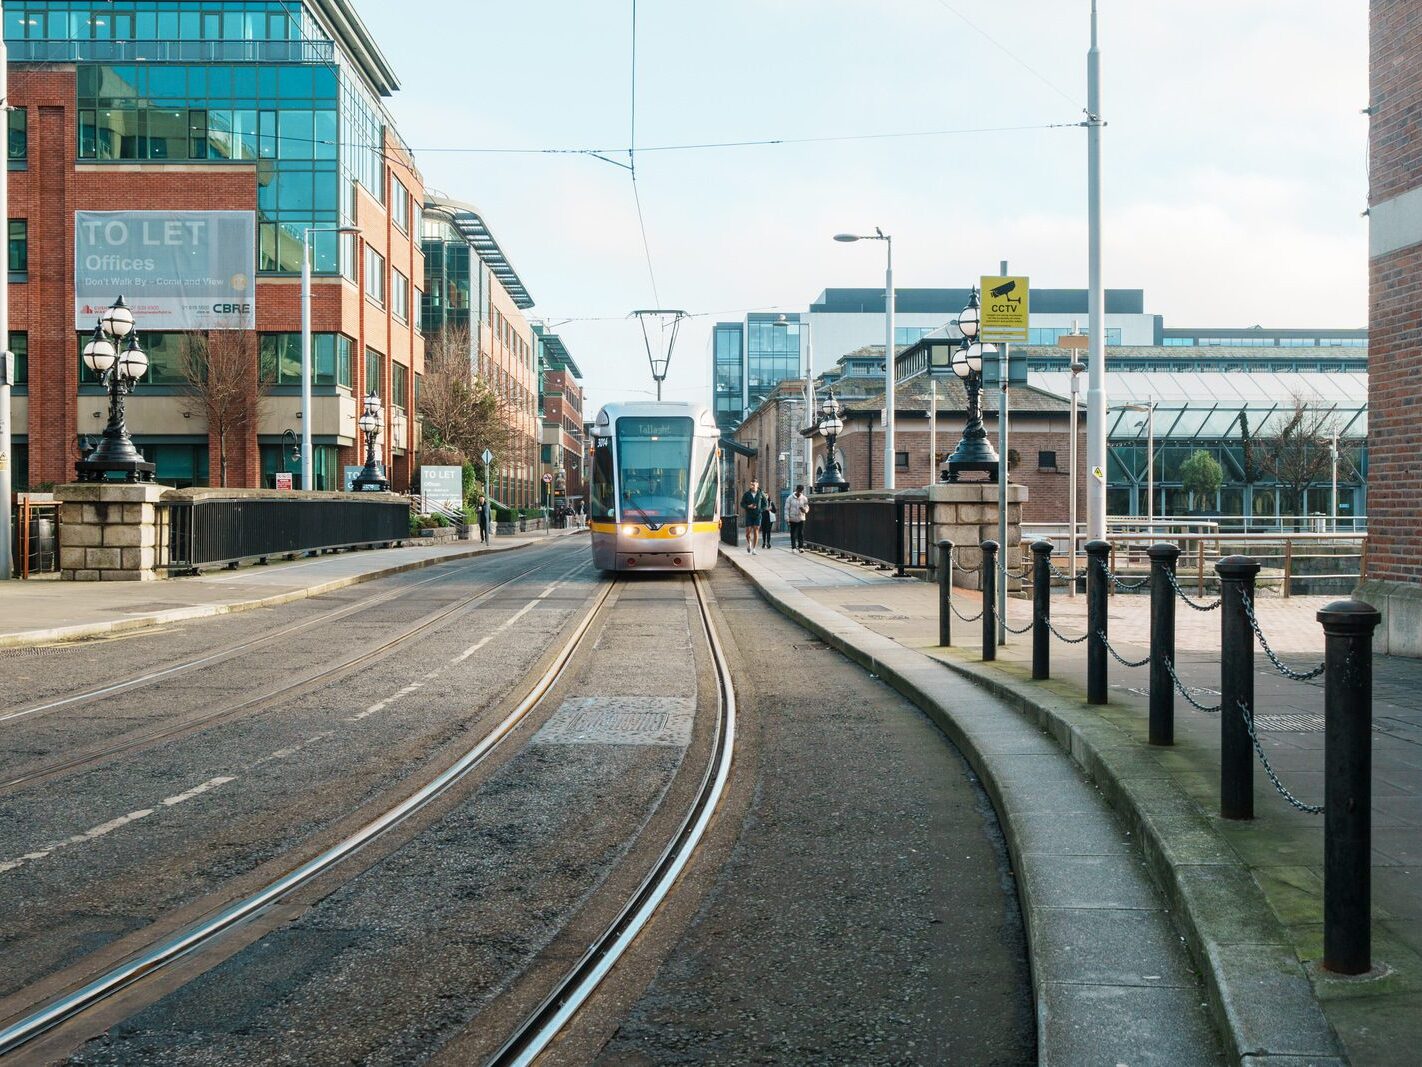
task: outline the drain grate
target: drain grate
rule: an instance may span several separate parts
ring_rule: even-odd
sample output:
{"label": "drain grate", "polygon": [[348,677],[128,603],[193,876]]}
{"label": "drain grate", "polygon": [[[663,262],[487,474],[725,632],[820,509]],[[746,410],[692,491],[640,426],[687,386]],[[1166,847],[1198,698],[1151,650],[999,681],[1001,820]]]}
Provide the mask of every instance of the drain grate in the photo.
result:
{"label": "drain grate", "polygon": [[1256,725],[1259,730],[1266,731],[1314,733],[1324,731],[1324,720],[1322,716],[1303,714],[1284,714],[1282,715],[1261,715],[1256,717]]}
{"label": "drain grate", "polygon": [[687,697],[647,697],[626,696],[610,698],[568,698],[535,736],[534,744],[605,744],[667,746],[683,747],[690,743],[695,702]]}

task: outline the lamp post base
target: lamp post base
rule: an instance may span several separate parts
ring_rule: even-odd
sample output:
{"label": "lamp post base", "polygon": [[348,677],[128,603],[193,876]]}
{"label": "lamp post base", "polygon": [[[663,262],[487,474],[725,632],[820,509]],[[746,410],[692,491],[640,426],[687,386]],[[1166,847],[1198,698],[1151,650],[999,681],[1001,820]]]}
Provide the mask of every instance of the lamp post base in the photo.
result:
{"label": "lamp post base", "polygon": [[389,490],[389,481],[382,463],[376,462],[367,464],[352,484],[353,491],[360,492],[383,492]]}
{"label": "lamp post base", "polygon": [[75,462],[76,480],[81,483],[88,483],[120,480],[110,476],[119,472],[124,475],[122,481],[130,483],[142,483],[153,482],[155,477],[155,464],[140,459],[136,460],[95,458],[91,458]]}

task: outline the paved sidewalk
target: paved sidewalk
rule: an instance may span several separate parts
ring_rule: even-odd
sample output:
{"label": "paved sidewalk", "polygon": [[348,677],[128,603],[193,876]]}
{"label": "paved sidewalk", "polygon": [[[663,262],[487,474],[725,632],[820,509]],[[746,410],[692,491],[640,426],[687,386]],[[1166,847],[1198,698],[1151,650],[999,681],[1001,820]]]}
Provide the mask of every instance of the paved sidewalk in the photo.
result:
{"label": "paved sidewalk", "polygon": [[298,560],[154,582],[113,583],[63,582],[56,579],[15,580],[0,585],[0,649],[80,639],[285,603],[397,573],[482,554],[521,548],[584,532],[572,529],[493,538],[489,545],[461,541],[387,549],[339,553]]}
{"label": "paved sidewalk", "polygon": [[[827,608],[979,682],[1045,725],[1068,748],[1125,817],[1141,819],[1143,835],[1159,837],[1154,873],[1194,927],[1191,945],[1226,987],[1240,961],[1267,946],[1288,950],[1279,973],[1302,969],[1349,1057],[1356,1063],[1413,1063],[1422,1033],[1422,883],[1417,870],[1422,848],[1422,661],[1378,657],[1374,664],[1373,955],[1381,976],[1343,981],[1318,971],[1322,934],[1322,817],[1291,809],[1256,766],[1256,820],[1243,823],[1218,819],[1219,716],[1200,714],[1176,697],[1176,746],[1164,750],[1145,744],[1148,670],[1110,662],[1110,705],[1098,708],[1085,705],[1085,646],[1052,642],[1052,682],[1030,681],[1030,635],[1010,636],[995,665],[981,662],[981,624],[953,619],[954,649],[937,649],[937,587],[813,553],[800,555],[774,548],[750,558],[737,551],[727,556],[752,573],[781,580]],[[1322,684],[1284,680],[1259,651],[1256,655],[1256,697],[1263,749],[1286,785],[1305,802],[1322,803]],[[1271,645],[1297,669],[1311,668],[1322,659],[1323,636],[1313,614],[1332,598],[1259,599],[1259,622]],[[1179,673],[1200,704],[1218,704],[1218,616],[1177,606]],[[1148,597],[1117,595],[1108,602],[1113,644],[1126,660],[1147,656]],[[1085,633],[1085,597],[1052,599],[1053,622],[1067,637]],[[1166,788],[1187,801],[1189,818],[1176,827],[1152,812]],[[978,593],[957,589],[954,604],[970,618],[982,608]],[[1011,599],[1008,623],[1019,628],[1031,622],[1030,602]],[[1259,987],[1254,994],[1263,1000],[1284,991]]]}

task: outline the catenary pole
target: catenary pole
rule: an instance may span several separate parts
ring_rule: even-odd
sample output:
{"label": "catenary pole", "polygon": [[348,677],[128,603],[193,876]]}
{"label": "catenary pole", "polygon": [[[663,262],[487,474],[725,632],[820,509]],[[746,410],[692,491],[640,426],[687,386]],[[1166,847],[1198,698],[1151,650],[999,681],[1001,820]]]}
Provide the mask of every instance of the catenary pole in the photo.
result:
{"label": "catenary pole", "polygon": [[[0,369],[0,579],[9,580],[14,574],[12,551],[12,473],[13,451],[11,413],[11,386],[14,374],[14,357],[9,351],[9,293],[8,256],[0,257],[0,346],[3,350]],[[3,39],[0,35],[0,104],[8,108],[8,57]],[[0,204],[8,208],[8,168],[6,160],[0,160]],[[3,25],[3,3],[0,3],[0,25]]]}
{"label": "catenary pole", "polygon": [[937,379],[930,377],[929,437],[929,486],[935,485],[937,480],[936,439],[936,421],[938,408],[937,385]]}
{"label": "catenary pole", "polygon": [[893,280],[892,236],[884,235],[887,253],[885,283],[886,310],[885,387],[884,431],[884,488],[889,491],[895,490],[895,468],[896,462],[894,429],[896,358],[895,333],[895,296]]}
{"label": "catenary pole", "polygon": [[312,299],[311,228],[306,228],[302,235],[302,264],[300,302],[301,324],[301,372],[300,385],[301,429],[300,487],[303,492],[314,489],[312,478],[313,463],[312,450]]}
{"label": "catenary pole", "polygon": [[1106,537],[1106,428],[1107,408],[1105,358],[1104,292],[1102,279],[1101,160],[1100,69],[1096,0],[1091,5],[1090,47],[1087,64],[1088,95],[1087,108],[1089,250],[1089,290],[1088,299],[1089,373],[1087,397],[1087,534],[1089,539],[1100,540]]}
{"label": "catenary pole", "polygon": [[[808,318],[803,321],[801,329],[805,340],[805,396],[806,427],[814,426],[816,419],[816,400],[814,387],[812,346],[813,338]],[[804,438],[804,484],[811,489],[814,484],[814,438]]]}

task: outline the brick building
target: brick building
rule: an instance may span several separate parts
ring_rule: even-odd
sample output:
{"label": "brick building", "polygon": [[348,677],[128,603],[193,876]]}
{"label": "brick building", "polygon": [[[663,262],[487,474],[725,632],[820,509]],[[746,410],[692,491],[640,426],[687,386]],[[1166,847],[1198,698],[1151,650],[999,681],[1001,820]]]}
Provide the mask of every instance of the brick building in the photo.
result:
{"label": "brick building", "polygon": [[[1011,393],[1009,454],[1018,458],[1010,464],[1010,481],[1027,486],[1030,495],[1023,511],[1023,521],[1031,523],[1066,523],[1069,513],[1070,403],[1046,391],[1019,385]],[[753,476],[779,501],[796,485],[805,481],[803,380],[781,382],[757,409],[747,416],[735,434],[735,440],[757,454],[736,457],[736,485],[742,489]],[[930,460],[931,382],[922,375],[900,386],[896,393],[895,436],[897,489],[927,486],[957,444],[967,420],[967,393],[959,380],[938,380],[935,456]],[[843,431],[836,442],[844,475],[853,490],[883,487],[883,410],[881,393],[847,400],[842,404]],[[1085,420],[1078,428],[1078,501],[1085,506]],[[813,437],[813,468],[817,470],[825,464],[825,439]],[[984,424],[996,448],[997,422],[994,409],[984,412]],[[987,402],[996,404],[996,392],[988,390]]]}
{"label": "brick building", "polygon": [[[424,184],[381,101],[398,89],[396,78],[348,0],[277,4],[226,0],[200,5],[170,4],[125,11],[107,3],[75,3],[56,13],[36,5],[4,26],[10,54],[10,345],[20,359],[14,418],[16,488],[71,481],[86,440],[94,440],[105,425],[103,389],[81,362],[79,350],[101,308],[76,305],[76,211],[188,213],[237,210],[254,214],[254,278],[241,271],[230,284],[255,306],[256,352],[250,387],[259,391],[259,365],[273,384],[256,432],[228,444],[230,486],[271,485],[276,469],[298,467],[282,440],[284,430],[300,437],[300,269],[308,230],[313,251],[313,489],[340,489],[344,468],[364,462],[356,428],[361,396],[374,389],[384,400],[380,445],[395,488],[408,487],[420,438],[414,413],[425,348],[418,321],[424,266],[419,240]],[[217,481],[217,443],[208,436],[204,411],[180,370],[185,324],[144,317],[143,292],[115,293],[133,304],[151,369],[127,405],[133,441],[157,467],[158,481],[182,486]]]}
{"label": "brick building", "polygon": [[1417,132],[1417,115],[1422,103],[1422,22],[1414,0],[1374,0],[1371,4],[1370,260],[1369,383],[1371,472],[1368,573],[1362,596],[1388,611],[1389,621],[1383,632],[1393,651],[1422,656],[1422,511],[1417,503],[1422,493],[1422,310],[1422,139]]}
{"label": "brick building", "polygon": [[586,493],[583,458],[585,450],[584,419],[584,396],[580,370],[560,337],[535,324],[541,375],[540,409],[543,432],[540,458],[542,472],[553,476],[552,486],[556,495],[565,499],[574,507],[579,500],[585,501]]}

